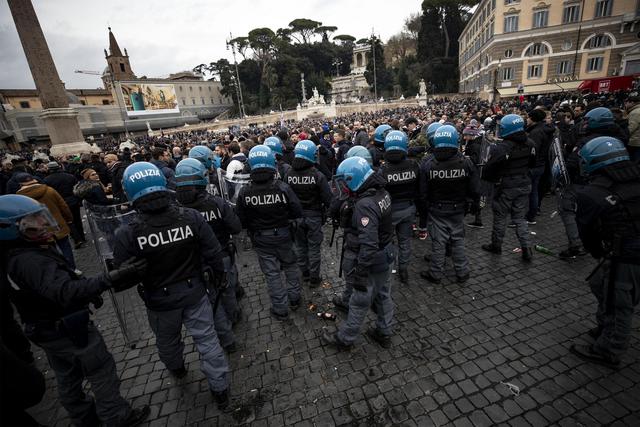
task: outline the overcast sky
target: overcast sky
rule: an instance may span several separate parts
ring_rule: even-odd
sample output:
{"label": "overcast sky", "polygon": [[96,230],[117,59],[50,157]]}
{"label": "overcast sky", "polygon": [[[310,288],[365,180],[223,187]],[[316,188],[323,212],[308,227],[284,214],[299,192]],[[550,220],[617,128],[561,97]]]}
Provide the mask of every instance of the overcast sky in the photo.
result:
{"label": "overcast sky", "polygon": [[[338,27],[336,34],[350,34],[358,39],[369,35],[373,27],[383,40],[400,31],[407,16],[420,10],[421,0],[368,1],[356,0],[179,0],[100,0],[32,0],[61,78],[68,88],[94,88],[102,86],[98,77],[73,73],[76,69],[102,72],[106,65],[103,49],[108,48],[108,26],[111,26],[121,49],[127,48],[134,73],[138,76],[161,77],[224,57],[232,58],[226,49],[225,41],[231,31],[235,37],[245,35],[253,28],[268,27],[275,31],[297,18],[308,18]],[[34,84],[6,1],[0,0],[0,88],[35,88]]]}

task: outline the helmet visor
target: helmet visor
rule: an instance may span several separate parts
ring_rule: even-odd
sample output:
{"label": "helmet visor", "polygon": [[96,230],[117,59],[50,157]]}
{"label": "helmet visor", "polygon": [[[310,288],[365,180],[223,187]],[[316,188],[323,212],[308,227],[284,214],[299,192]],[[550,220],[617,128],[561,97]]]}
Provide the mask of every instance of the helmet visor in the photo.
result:
{"label": "helmet visor", "polygon": [[49,242],[60,229],[57,222],[48,209],[43,209],[43,210],[23,217],[18,221],[17,226],[20,234],[25,240],[33,242]]}
{"label": "helmet visor", "polygon": [[351,192],[346,181],[352,177],[341,175],[335,175],[331,183],[331,190],[334,196],[340,200],[347,198],[351,193]]}

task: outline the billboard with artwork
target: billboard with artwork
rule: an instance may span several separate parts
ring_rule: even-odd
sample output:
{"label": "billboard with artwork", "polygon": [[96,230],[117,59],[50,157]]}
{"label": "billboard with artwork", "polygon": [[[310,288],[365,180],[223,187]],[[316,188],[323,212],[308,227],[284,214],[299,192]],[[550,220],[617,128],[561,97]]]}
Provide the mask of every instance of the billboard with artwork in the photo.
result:
{"label": "billboard with artwork", "polygon": [[133,116],[157,114],[179,113],[178,102],[174,85],[170,84],[147,83],[129,82],[121,82],[120,85],[126,111],[128,116]]}

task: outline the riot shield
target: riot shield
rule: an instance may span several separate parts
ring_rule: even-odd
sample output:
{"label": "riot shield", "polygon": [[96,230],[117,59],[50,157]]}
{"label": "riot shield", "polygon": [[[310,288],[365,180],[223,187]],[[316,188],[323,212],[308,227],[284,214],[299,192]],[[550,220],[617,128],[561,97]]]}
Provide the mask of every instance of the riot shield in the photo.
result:
{"label": "riot shield", "polygon": [[250,175],[248,174],[236,173],[229,177],[227,177],[226,171],[221,168],[217,169],[218,175],[218,179],[222,196],[228,203],[235,207],[239,193],[242,187],[247,186],[250,182]]}
{"label": "riot shield", "polygon": [[[113,205],[107,206],[93,205],[85,201],[83,202],[95,249],[105,273],[113,268],[113,253],[115,232],[118,227],[131,221],[135,212],[129,208],[128,204]],[[135,348],[136,344],[140,338],[146,322],[145,311],[142,301],[135,288],[116,293],[110,288],[109,293],[119,325],[122,331],[126,345]]]}
{"label": "riot shield", "polygon": [[569,175],[566,166],[563,149],[559,135],[559,131],[556,129],[549,152],[551,168],[551,172],[552,188],[562,188],[567,186],[570,182]]}

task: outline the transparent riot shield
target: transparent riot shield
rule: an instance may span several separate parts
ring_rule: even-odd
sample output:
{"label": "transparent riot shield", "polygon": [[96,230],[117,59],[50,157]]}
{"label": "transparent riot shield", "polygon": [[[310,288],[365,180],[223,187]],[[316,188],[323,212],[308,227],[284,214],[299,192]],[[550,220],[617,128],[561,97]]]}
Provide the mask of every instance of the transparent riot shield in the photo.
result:
{"label": "transparent riot shield", "polygon": [[[115,232],[118,227],[131,221],[135,212],[129,208],[128,204],[113,205],[107,206],[93,205],[85,201],[83,202],[95,249],[105,273],[113,269],[113,253]],[[142,301],[137,292],[135,286],[133,288],[117,293],[110,289],[109,293],[119,325],[122,331],[126,345],[135,348],[136,344],[140,338],[146,322],[145,311]]]}
{"label": "transparent riot shield", "polygon": [[242,187],[249,185],[250,181],[250,175],[248,174],[236,173],[228,177],[226,171],[221,168],[217,169],[218,175],[218,180],[222,197],[230,204],[235,207],[239,193]]}

